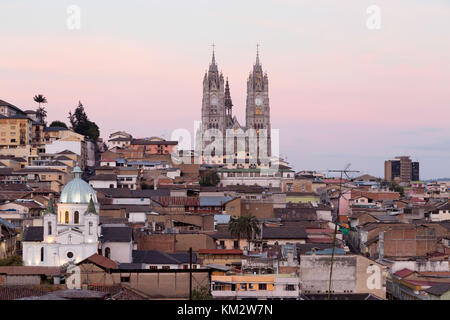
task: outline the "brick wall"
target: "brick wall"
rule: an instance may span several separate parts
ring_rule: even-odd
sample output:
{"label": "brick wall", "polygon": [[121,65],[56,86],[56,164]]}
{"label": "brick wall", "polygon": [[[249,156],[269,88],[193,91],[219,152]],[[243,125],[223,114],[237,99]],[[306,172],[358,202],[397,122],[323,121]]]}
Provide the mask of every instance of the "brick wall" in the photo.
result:
{"label": "brick wall", "polygon": [[384,257],[415,257],[417,256],[424,257],[429,253],[436,251],[436,247],[437,241],[436,232],[433,228],[429,228],[422,226],[406,226],[402,227],[395,227],[390,230],[386,230],[384,236]]}
{"label": "brick wall", "polygon": [[153,234],[149,235],[141,235],[138,240],[138,250],[156,250],[164,252],[168,252],[170,253],[175,252],[175,234]]}

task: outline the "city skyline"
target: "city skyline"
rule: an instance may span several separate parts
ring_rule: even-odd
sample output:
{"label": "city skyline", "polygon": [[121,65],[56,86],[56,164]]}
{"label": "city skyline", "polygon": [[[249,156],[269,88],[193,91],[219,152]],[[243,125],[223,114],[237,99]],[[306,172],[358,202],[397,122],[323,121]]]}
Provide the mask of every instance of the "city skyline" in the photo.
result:
{"label": "city skyline", "polygon": [[[211,59],[211,42],[215,43],[218,66],[229,79],[235,114],[240,119],[244,119],[245,103],[245,82],[256,56],[256,43],[260,44],[261,67],[269,74],[272,127],[280,130],[280,152],[296,170],[317,170],[338,169],[352,162],[352,168],[382,177],[384,161],[402,154],[420,162],[421,179],[450,176],[447,164],[450,154],[449,129],[446,123],[450,94],[446,86],[450,79],[449,44],[441,40],[448,36],[450,22],[444,19],[450,10],[450,6],[442,1],[429,4],[401,1],[395,4],[380,2],[382,21],[381,30],[369,30],[366,25],[368,1],[350,1],[351,5],[342,7],[329,1],[320,1],[327,6],[314,7],[312,0],[300,4],[283,0],[275,10],[271,1],[221,4],[201,2],[204,6],[192,8],[187,4],[146,3],[135,0],[136,6],[78,1],[81,12],[81,30],[68,30],[66,25],[68,1],[48,1],[38,5],[6,1],[0,5],[1,11],[10,13],[0,21],[0,33],[6,45],[0,54],[0,78],[1,98],[25,110],[37,108],[31,97],[42,92],[47,98],[48,121],[61,120],[68,123],[68,112],[74,110],[79,100],[84,104],[90,119],[98,124],[103,138],[115,131],[124,130],[138,136],[164,135],[169,139],[172,131],[178,128],[193,130],[193,122],[200,119],[202,77]],[[413,9],[414,15],[408,14],[408,8]],[[102,13],[107,5],[108,13]]]}

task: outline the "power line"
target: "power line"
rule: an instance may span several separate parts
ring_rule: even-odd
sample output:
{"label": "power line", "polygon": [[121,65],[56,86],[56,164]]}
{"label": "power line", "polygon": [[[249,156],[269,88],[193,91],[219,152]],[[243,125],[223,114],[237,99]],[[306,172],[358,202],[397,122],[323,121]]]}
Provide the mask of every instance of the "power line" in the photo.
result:
{"label": "power line", "polygon": [[351,164],[350,163],[342,170],[328,170],[328,172],[339,172],[340,174],[339,187],[339,194],[337,202],[336,210],[335,227],[333,238],[333,243],[331,259],[330,272],[329,282],[328,299],[329,301],[331,298],[332,274],[334,260],[334,256],[336,244],[337,227],[339,218],[339,205],[342,194],[342,183],[343,175],[344,173],[347,178],[349,178],[348,173],[354,172],[353,173],[359,172],[360,171],[352,170],[348,170]]}

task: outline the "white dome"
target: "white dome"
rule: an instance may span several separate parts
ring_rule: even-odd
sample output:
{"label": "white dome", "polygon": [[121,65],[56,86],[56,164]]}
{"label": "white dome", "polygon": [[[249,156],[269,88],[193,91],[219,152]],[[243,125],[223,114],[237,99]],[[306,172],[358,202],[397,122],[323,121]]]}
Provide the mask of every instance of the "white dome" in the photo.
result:
{"label": "white dome", "polygon": [[60,198],[60,203],[82,203],[88,204],[91,197],[96,205],[98,203],[95,190],[91,187],[88,183],[81,179],[82,170],[77,166],[73,170],[74,177],[64,188],[61,193]]}

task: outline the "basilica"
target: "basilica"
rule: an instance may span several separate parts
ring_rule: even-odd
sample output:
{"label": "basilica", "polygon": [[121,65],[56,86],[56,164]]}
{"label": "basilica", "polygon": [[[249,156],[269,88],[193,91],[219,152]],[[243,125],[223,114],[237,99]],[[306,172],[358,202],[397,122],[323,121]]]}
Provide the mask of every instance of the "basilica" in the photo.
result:
{"label": "basilica", "polygon": [[[264,141],[267,156],[271,156],[271,134],[270,111],[268,88],[268,78],[267,73],[263,72],[259,57],[259,51],[257,50],[255,63],[249,74],[247,82],[246,117],[246,121],[245,126],[241,125],[233,114],[233,106],[228,79],[224,79],[223,73],[219,71],[215,56],[215,53],[213,49],[212,60],[208,69],[205,73],[203,80],[202,119],[202,125],[201,129],[202,133],[202,148],[203,162],[218,164],[230,163],[230,158],[222,155],[235,156],[231,161],[236,163],[238,158],[244,159],[243,163],[251,163],[249,151],[255,145],[257,157],[261,155],[259,140],[262,140],[262,133],[265,132]],[[245,139],[245,146],[239,147],[237,142],[226,140],[227,132],[238,132],[248,133]],[[217,137],[223,137],[222,149],[218,156],[213,156],[219,150],[211,150],[208,146],[213,144]],[[256,137],[248,136],[249,129],[254,129]],[[208,152],[208,157],[204,156]]]}

